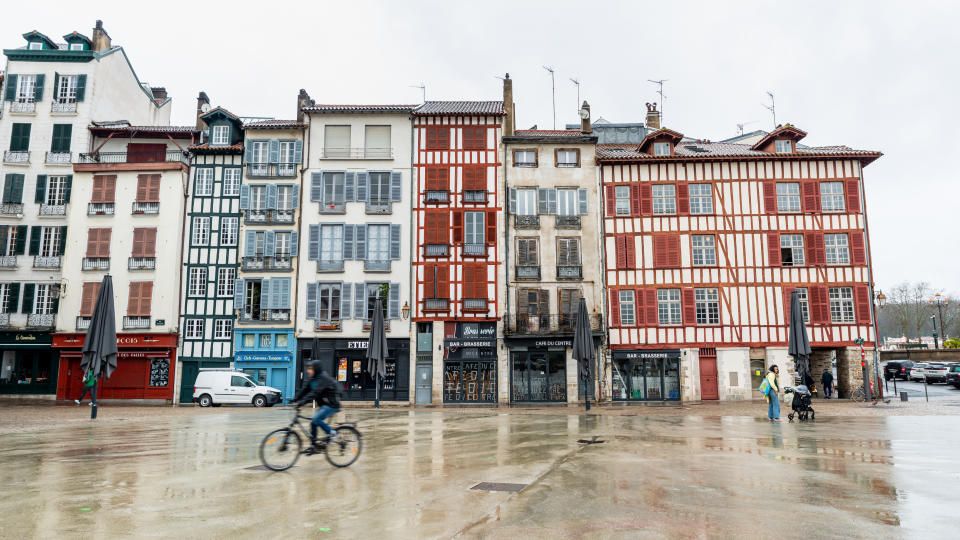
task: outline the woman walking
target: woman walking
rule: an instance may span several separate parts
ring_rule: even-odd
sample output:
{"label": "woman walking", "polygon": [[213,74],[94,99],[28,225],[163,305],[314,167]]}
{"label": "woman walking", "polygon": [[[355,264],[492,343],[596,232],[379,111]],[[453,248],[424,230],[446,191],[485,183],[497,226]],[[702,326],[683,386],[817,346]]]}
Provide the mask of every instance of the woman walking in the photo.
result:
{"label": "woman walking", "polygon": [[766,397],[768,401],[768,418],[772,421],[779,421],[780,417],[780,406],[778,394],[779,390],[777,383],[778,381],[779,369],[777,365],[772,365],[769,369],[766,379],[769,385],[769,391]]}

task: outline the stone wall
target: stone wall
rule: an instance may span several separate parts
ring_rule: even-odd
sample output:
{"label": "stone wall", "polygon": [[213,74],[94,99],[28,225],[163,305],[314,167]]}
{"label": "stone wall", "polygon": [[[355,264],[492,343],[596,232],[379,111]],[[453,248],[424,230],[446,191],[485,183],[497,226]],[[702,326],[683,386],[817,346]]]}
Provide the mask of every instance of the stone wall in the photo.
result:
{"label": "stone wall", "polygon": [[896,360],[910,360],[916,362],[960,362],[960,349],[917,349],[913,350],[881,351],[881,362]]}
{"label": "stone wall", "polygon": [[[854,391],[863,384],[863,376],[860,364],[861,360],[860,351],[859,347],[837,348],[837,389],[841,398],[847,398]],[[873,356],[872,351],[866,351],[866,359],[868,372],[873,376]],[[874,389],[876,390],[876,382],[874,382]]]}

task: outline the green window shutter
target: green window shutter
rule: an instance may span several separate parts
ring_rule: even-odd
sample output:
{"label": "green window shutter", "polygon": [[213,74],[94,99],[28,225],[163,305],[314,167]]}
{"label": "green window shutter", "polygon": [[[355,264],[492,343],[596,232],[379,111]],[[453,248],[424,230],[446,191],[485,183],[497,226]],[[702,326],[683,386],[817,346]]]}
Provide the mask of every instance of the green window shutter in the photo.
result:
{"label": "green window shutter", "polygon": [[28,252],[29,255],[35,256],[39,255],[40,247],[40,243],[42,235],[42,226],[31,226],[30,229],[30,238]]}
{"label": "green window shutter", "polygon": [[55,72],[54,84],[53,89],[53,99],[55,100],[59,97],[58,94],[60,87],[59,80],[60,82],[60,76],[58,72]]}
{"label": "green window shutter", "polygon": [[52,297],[51,304],[51,309],[54,314],[58,313],[59,307],[59,287],[54,287],[51,293]]}
{"label": "green window shutter", "polygon": [[38,102],[42,101],[44,88],[44,84],[45,74],[37,74],[35,77],[35,82],[34,101]]}
{"label": "green window shutter", "polygon": [[51,148],[51,152],[70,152],[70,142],[72,134],[72,124],[55,124],[53,127],[53,132]]}
{"label": "green window shutter", "polygon": [[13,174],[13,179],[11,193],[10,192],[11,200],[7,202],[17,203],[22,203],[23,199],[23,187],[25,175],[23,174]]}
{"label": "green window shutter", "polygon": [[64,199],[65,203],[69,203],[71,195],[72,187],[72,175],[66,175],[66,183],[64,195]]}
{"label": "green window shutter", "polygon": [[21,313],[31,313],[33,308],[34,297],[35,291],[35,284],[29,283],[24,285],[23,292],[23,298],[21,308]]}
{"label": "green window shutter", "polygon": [[38,175],[37,178],[35,192],[35,203],[39,204],[43,204],[45,200],[46,187],[47,177],[46,175]]}
{"label": "green window shutter", "polygon": [[16,312],[19,301],[20,291],[20,283],[11,283],[9,286],[9,293],[6,306],[5,307],[5,313],[12,313]]}
{"label": "green window shutter", "polygon": [[59,255],[63,256],[65,252],[66,243],[67,235],[67,226],[60,226],[60,238],[59,251]]}
{"label": "green window shutter", "polygon": [[14,123],[12,127],[12,132],[10,146],[10,151],[28,151],[30,138],[31,124],[27,123]]}
{"label": "green window shutter", "polygon": [[2,197],[2,202],[5,203],[11,202],[10,196],[14,181],[13,178],[15,175],[9,172],[5,177],[3,188]]}
{"label": "green window shutter", "polygon": [[14,250],[14,255],[23,255],[25,251],[28,232],[28,226],[24,225],[18,225],[16,229],[17,233],[15,241]]}
{"label": "green window shutter", "polygon": [[84,99],[86,80],[86,74],[82,74],[77,76],[76,94],[75,98],[77,102],[82,102]]}
{"label": "green window shutter", "polygon": [[9,74],[5,77],[6,81],[6,87],[4,97],[4,101],[14,101],[16,98],[16,93],[18,82],[16,74],[10,75]]}

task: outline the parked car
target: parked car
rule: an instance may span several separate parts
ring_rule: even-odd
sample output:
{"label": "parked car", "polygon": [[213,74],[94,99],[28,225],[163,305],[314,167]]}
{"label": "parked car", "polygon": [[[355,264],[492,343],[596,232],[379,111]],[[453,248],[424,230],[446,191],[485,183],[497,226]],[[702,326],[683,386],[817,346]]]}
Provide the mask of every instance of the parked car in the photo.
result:
{"label": "parked car", "polygon": [[924,375],[927,382],[931,384],[942,382],[946,382],[946,377],[948,369],[947,364],[936,362],[932,362],[927,364],[924,370]]}
{"label": "parked car", "polygon": [[251,404],[257,407],[272,406],[282,400],[281,391],[274,388],[257,384],[245,373],[228,369],[201,369],[194,384],[193,401],[203,407],[218,406],[222,404]]}
{"label": "parked car", "polygon": [[960,390],[960,363],[953,363],[948,366],[948,371],[946,377],[946,382],[951,385]]}
{"label": "parked car", "polygon": [[908,380],[913,381],[924,381],[925,377],[924,372],[926,365],[925,363],[915,363],[910,369],[908,375]]}
{"label": "parked car", "polygon": [[909,360],[894,360],[886,363],[884,367],[884,376],[887,381],[895,378],[907,380],[910,369],[914,364],[914,362]]}

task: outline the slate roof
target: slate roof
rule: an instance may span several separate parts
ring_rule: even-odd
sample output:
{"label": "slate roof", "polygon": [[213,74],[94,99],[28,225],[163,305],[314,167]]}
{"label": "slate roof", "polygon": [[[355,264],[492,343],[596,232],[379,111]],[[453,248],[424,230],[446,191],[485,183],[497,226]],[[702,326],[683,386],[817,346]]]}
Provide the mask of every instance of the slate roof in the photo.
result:
{"label": "slate roof", "polygon": [[418,106],[413,110],[413,114],[418,116],[439,115],[471,115],[504,116],[506,113],[502,101],[428,101]]}
{"label": "slate roof", "polygon": [[582,133],[579,129],[575,130],[516,130],[515,135],[519,137],[553,137],[562,136],[577,137],[583,135],[590,135]]}
{"label": "slate roof", "polygon": [[196,152],[231,152],[235,151],[242,152],[244,147],[242,143],[238,143],[233,145],[210,145],[209,143],[188,146],[188,150]]}
{"label": "slate roof", "polygon": [[239,117],[228,110],[221,106],[218,106],[212,109],[203,114],[199,117],[204,118],[211,115],[216,112],[221,112],[235,119],[239,119]]}
{"label": "slate roof", "polygon": [[124,121],[115,121],[113,122],[93,122],[89,129],[94,132],[124,134],[124,133],[135,134],[145,134],[154,133],[160,135],[164,134],[185,135],[190,136],[199,135],[199,130],[194,126],[140,126],[130,125]]}
{"label": "slate roof", "polygon": [[679,160],[690,159],[706,159],[742,157],[747,158],[778,159],[804,157],[862,157],[868,163],[881,156],[881,152],[854,149],[844,145],[797,148],[797,152],[788,154],[770,153],[751,149],[752,145],[722,142],[691,141],[678,143],[675,147],[675,156],[657,156],[639,151],[639,146],[635,144],[602,144],[597,146],[597,159],[603,161]]}
{"label": "slate roof", "polygon": [[321,104],[317,105],[307,106],[302,108],[303,112],[325,114],[348,113],[409,113],[418,105],[378,104]]}
{"label": "slate roof", "polygon": [[305,128],[307,124],[294,120],[264,119],[266,120],[258,120],[242,124],[244,129],[286,129]]}

